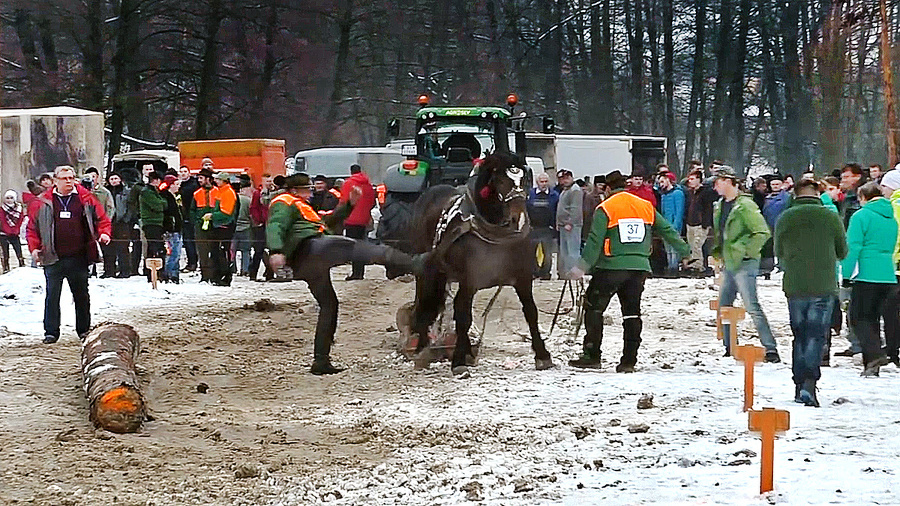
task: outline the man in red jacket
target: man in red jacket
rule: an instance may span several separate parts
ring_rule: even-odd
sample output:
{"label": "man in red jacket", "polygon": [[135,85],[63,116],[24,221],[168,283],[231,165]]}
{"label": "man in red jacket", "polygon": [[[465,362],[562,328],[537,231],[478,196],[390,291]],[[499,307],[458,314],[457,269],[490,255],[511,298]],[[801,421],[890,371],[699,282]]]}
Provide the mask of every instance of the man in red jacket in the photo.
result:
{"label": "man in red jacket", "polygon": [[[349,216],[344,222],[345,236],[359,240],[366,240],[366,230],[371,220],[371,211],[375,205],[375,191],[369,179],[357,163],[350,166],[351,177],[346,180],[340,191],[341,195],[340,204],[348,201],[352,190],[357,187],[361,192],[361,196]],[[352,273],[346,279],[347,281],[354,280],[360,280],[364,278],[365,262],[352,262]]]}
{"label": "man in red jacket", "polygon": [[74,168],[67,166],[60,166],[54,171],[54,186],[38,197],[38,203],[30,216],[27,231],[27,242],[33,258],[43,266],[47,284],[44,316],[45,344],[52,344],[58,341],[60,334],[60,299],[63,280],[67,280],[73,297],[76,315],[76,332],[81,339],[90,330],[90,303],[88,289],[89,265],[100,261],[97,241],[104,245],[110,243],[111,223],[103,207],[90,191],[77,184]]}
{"label": "man in red jacket", "polygon": [[626,191],[648,201],[656,208],[657,206],[657,200],[652,187],[644,182],[644,176],[642,172],[635,171],[629,179],[629,184]]}

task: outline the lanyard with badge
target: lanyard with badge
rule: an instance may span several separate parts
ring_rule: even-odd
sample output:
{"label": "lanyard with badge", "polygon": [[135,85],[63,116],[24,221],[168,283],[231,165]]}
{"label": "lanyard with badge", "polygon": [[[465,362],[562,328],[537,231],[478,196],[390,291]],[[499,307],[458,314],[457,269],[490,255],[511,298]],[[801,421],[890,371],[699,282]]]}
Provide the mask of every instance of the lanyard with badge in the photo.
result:
{"label": "lanyard with badge", "polygon": [[60,219],[69,219],[72,217],[72,213],[67,209],[70,203],[73,196],[71,194],[66,197],[65,203],[63,200],[63,197],[58,195],[58,197],[60,204],[63,208],[59,214]]}

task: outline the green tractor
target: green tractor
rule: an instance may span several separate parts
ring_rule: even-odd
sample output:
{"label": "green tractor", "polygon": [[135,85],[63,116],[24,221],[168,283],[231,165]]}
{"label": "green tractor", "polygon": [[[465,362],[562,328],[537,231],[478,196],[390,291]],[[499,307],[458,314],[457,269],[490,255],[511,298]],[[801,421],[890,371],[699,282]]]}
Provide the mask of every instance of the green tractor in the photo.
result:
{"label": "green tractor", "polygon": [[[474,165],[485,155],[496,153],[514,154],[524,164],[526,150],[525,132],[521,127],[525,117],[513,118],[513,111],[518,99],[512,94],[507,97],[508,108],[487,106],[446,107],[429,107],[426,95],[419,98],[420,108],[415,116],[415,133],[414,144],[403,145],[400,152],[408,158],[401,163],[389,167],[384,176],[385,196],[376,237],[382,242],[404,248],[414,203],[428,187],[445,184],[459,187],[465,185],[473,174]],[[393,136],[399,135],[399,123],[394,119],[389,125]],[[530,188],[531,174],[527,172],[525,183]],[[510,147],[510,140],[515,142],[515,150]]]}

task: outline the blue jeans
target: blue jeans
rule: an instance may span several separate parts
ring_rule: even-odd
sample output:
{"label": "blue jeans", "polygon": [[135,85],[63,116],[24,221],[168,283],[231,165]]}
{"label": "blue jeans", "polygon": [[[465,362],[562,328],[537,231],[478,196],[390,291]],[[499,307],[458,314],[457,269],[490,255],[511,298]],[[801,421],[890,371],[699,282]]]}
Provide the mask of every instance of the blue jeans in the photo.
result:
{"label": "blue jeans", "polygon": [[182,250],[183,238],[181,233],[168,233],[165,236],[169,251],[164,270],[164,276],[170,280],[179,280],[181,252]]}
{"label": "blue jeans", "polygon": [[580,248],[581,244],[582,226],[572,226],[572,229],[568,231],[563,228],[559,230],[559,236],[558,271],[561,278],[567,274],[577,263],[581,254]]}
{"label": "blue jeans", "polygon": [[834,297],[830,295],[816,297],[788,297],[788,307],[790,324],[794,338],[792,354],[792,367],[794,384],[800,385],[805,380],[811,379],[817,382],[821,376],[820,368],[825,342],[825,336],[829,331],[834,303]]}
{"label": "blue jeans", "polygon": [[[743,260],[736,272],[726,269],[722,270],[722,281],[719,294],[719,307],[732,306],[739,292],[744,307],[752,319],[759,335],[760,340],[768,353],[777,352],[777,345],[765,315],[758,301],[756,279],[759,268],[759,259],[754,259]],[[730,354],[730,342],[729,338],[730,324],[723,324],[724,342],[726,349]]]}
{"label": "blue jeans", "polygon": [[68,281],[75,308],[76,320],[76,331],[79,336],[89,331],[91,326],[90,303],[88,290],[89,264],[86,258],[80,257],[62,257],[54,264],[43,267],[46,283],[44,322],[45,336],[60,337],[61,312],[60,305],[61,292],[64,279]]}
{"label": "blue jeans", "polygon": [[251,230],[247,229],[248,230],[236,231],[233,238],[233,251],[241,253],[240,268],[238,273],[242,274],[249,272],[251,257],[250,252],[252,243]]}
{"label": "blue jeans", "polygon": [[672,271],[677,273],[681,256],[673,246],[665,242],[665,249],[667,260],[667,266],[668,270]]}

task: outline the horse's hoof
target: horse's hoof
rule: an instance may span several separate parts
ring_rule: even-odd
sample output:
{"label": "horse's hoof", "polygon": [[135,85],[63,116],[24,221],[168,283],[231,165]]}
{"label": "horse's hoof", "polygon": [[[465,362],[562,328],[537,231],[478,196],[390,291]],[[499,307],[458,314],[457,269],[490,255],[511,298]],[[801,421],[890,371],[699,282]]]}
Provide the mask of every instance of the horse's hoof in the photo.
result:
{"label": "horse's hoof", "polygon": [[461,379],[469,378],[470,374],[468,366],[464,365],[459,366],[453,367],[452,366],[451,371],[454,376]]}
{"label": "horse's hoof", "polygon": [[535,359],[536,370],[547,370],[555,367],[554,363],[553,363],[551,357],[546,359]]}
{"label": "horse's hoof", "polygon": [[424,349],[414,356],[413,360],[414,362],[414,370],[421,370],[428,369],[432,361],[432,355],[429,349]]}
{"label": "horse's hoof", "polygon": [[473,367],[477,365],[477,357],[473,355],[466,355],[465,360],[465,365],[468,366]]}

